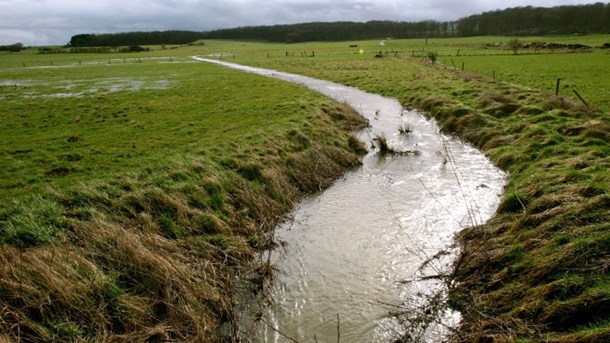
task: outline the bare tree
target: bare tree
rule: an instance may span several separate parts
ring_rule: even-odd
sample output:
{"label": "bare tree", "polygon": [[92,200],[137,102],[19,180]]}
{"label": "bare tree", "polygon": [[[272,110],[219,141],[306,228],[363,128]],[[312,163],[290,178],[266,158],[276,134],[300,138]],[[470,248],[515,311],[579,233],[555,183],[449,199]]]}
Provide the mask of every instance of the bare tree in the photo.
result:
{"label": "bare tree", "polygon": [[516,38],[512,38],[508,43],[508,45],[515,55],[517,55],[519,50],[521,47],[521,42]]}

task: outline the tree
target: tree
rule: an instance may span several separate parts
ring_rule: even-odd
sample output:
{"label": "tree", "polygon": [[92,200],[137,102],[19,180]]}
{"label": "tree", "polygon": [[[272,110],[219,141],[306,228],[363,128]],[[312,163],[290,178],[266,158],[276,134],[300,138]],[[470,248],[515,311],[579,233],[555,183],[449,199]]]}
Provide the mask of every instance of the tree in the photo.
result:
{"label": "tree", "polygon": [[508,43],[508,45],[515,55],[517,55],[520,48],[521,48],[521,44],[519,40],[516,38],[512,38]]}
{"label": "tree", "polygon": [[18,43],[17,43],[10,45],[6,47],[6,50],[10,52],[19,52],[24,49],[24,45],[20,42]]}

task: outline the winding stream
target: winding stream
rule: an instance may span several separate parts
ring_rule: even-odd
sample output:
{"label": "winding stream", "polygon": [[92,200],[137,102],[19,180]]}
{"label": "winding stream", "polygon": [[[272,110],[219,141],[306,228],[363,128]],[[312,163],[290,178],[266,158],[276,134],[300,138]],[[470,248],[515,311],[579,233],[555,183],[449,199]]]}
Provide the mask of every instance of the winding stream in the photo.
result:
{"label": "winding stream", "polygon": [[[405,333],[398,319],[387,317],[388,312],[397,310],[392,304],[412,303],[418,299],[417,294],[439,286],[432,281],[401,282],[415,279],[419,268],[425,260],[452,244],[454,235],[463,227],[482,223],[492,216],[499,202],[505,179],[504,173],[492,165],[482,153],[457,139],[440,134],[437,125],[416,112],[404,110],[396,100],[364,92],[354,88],[298,75],[238,65],[216,60],[196,59],[301,84],[340,101],[345,101],[370,121],[371,126],[358,135],[371,148],[376,137],[384,135],[395,150],[417,152],[398,155],[381,154],[374,148],[364,157],[362,167],[348,173],[323,193],[304,201],[295,209],[292,217],[277,229],[277,239],[287,244],[273,254],[273,261],[278,270],[273,293],[274,301],[265,317],[266,323],[260,324],[258,337],[243,339],[254,342],[291,342],[284,335],[300,342],[335,342],[339,333],[342,342],[391,342]],[[459,322],[459,314],[446,311],[442,319],[443,325],[436,325],[423,331],[423,340],[433,342],[444,333],[443,328]],[[436,274],[452,260],[450,255],[425,271],[429,274]],[[409,134],[399,134],[399,127],[411,129]]]}

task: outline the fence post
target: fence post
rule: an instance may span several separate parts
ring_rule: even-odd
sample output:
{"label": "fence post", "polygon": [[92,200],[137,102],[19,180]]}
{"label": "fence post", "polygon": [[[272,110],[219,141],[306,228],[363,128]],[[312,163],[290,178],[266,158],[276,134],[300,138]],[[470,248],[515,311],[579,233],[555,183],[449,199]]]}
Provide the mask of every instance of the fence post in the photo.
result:
{"label": "fence post", "polygon": [[589,107],[588,103],[584,100],[580,94],[574,89],[573,90],[573,91],[581,101],[587,108]]}

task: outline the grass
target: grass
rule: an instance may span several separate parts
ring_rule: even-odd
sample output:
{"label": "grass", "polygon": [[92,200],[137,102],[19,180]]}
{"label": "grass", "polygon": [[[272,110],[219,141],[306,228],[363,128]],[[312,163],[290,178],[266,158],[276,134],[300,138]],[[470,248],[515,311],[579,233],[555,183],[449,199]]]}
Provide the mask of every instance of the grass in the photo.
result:
{"label": "grass", "polygon": [[[610,101],[607,96],[610,92],[610,80],[594,75],[599,71],[608,67],[608,52],[602,52],[553,54],[535,54],[522,52],[516,56],[471,56],[454,58],[455,63],[460,65],[464,62],[465,70],[492,77],[502,82],[517,84],[533,89],[539,89],[555,95],[557,84],[557,79],[561,79],[559,83],[559,95],[576,98],[574,91],[579,93],[587,103],[606,111],[610,110]],[[526,74],[523,69],[524,65],[536,71],[535,76]],[[557,66],[563,66],[559,71]]]}
{"label": "grass", "polygon": [[[232,155],[241,145],[260,146],[262,150],[272,137],[282,130],[313,131],[305,126],[303,120],[325,101],[313,94],[301,97],[302,89],[295,86],[286,86],[279,82],[197,63],[161,64],[140,63],[129,65],[73,67],[62,70],[59,77],[43,76],[36,70],[19,70],[4,76],[26,85],[12,88],[1,103],[3,141],[6,147],[0,156],[0,164],[10,167],[0,171],[0,195],[11,196],[28,193],[50,187],[63,187],[134,170],[159,169],[170,161],[169,156]],[[270,94],[261,101],[260,91]],[[69,94],[64,90],[70,86]]]}
{"label": "grass", "polygon": [[[208,43],[207,48],[212,53],[224,52],[229,59],[238,63],[257,64],[272,67],[276,65],[284,70],[298,71],[301,65],[308,65],[312,61],[301,57],[303,52],[316,52],[315,62],[337,62],[329,65],[329,69],[316,71],[316,75],[323,77],[332,73],[335,79],[347,84],[358,84],[357,78],[365,77],[370,57],[381,52],[384,57],[415,57],[423,60],[429,60],[428,53],[436,53],[436,62],[448,68],[464,69],[490,78],[494,77],[499,81],[549,93],[554,95],[557,79],[561,78],[559,95],[579,101],[573,90],[577,91],[591,106],[604,111],[610,111],[610,104],[607,96],[610,91],[610,79],[606,74],[598,72],[609,67],[608,49],[598,49],[579,51],[572,51],[567,49],[551,50],[520,49],[516,57],[508,45],[511,37],[482,37],[441,39],[430,39],[426,45],[424,39],[394,40],[386,40],[382,47],[379,40],[335,43],[318,42],[293,45],[264,43],[257,45],[251,42],[212,41]],[[518,40],[523,43],[534,42],[549,42],[561,44],[585,44],[596,48],[610,41],[610,35],[586,35],[579,36],[522,37]],[[396,77],[418,77],[421,75],[409,75],[409,66],[403,65],[400,71],[405,73]],[[368,81],[373,81],[370,76],[366,74]],[[350,49],[349,45],[358,45]],[[345,72],[349,75],[338,75]]]}
{"label": "grass", "polygon": [[[461,341],[577,342],[605,341],[610,335],[607,319],[610,314],[608,281],[608,247],[610,170],[610,124],[607,99],[609,87],[607,50],[599,49],[583,52],[549,50],[515,54],[502,44],[511,38],[480,37],[467,39],[432,40],[427,47],[423,41],[388,41],[381,47],[378,41],[276,45],[267,44],[253,50],[237,42],[212,42],[207,48],[234,52],[236,62],[303,74],[334,81],[396,98],[406,107],[415,108],[436,119],[444,131],[458,135],[483,150],[492,161],[510,173],[505,193],[495,217],[484,225],[464,229],[457,238],[464,248],[453,272],[454,287],[451,291],[451,304],[462,312],[463,321],[455,339]],[[541,37],[523,38],[524,41],[550,41],[599,45],[608,42],[608,35],[599,36]],[[439,51],[438,63],[434,66],[425,59],[425,51],[432,46]],[[586,107],[570,91],[576,88],[592,106]],[[563,78],[559,96],[555,96],[553,85],[557,77]],[[297,51],[315,51],[315,58],[301,58]],[[457,68],[441,61],[453,58]],[[381,50],[384,58],[374,58]],[[461,71],[461,60],[466,65],[465,71]],[[295,57],[284,52],[296,51]]]}
{"label": "grass", "polygon": [[0,274],[0,340],[49,341],[214,341],[236,339],[238,324],[235,312],[238,289],[258,289],[257,279],[242,278],[243,285],[236,285],[236,277],[261,268],[257,253],[270,247],[272,230],[299,198],[329,185],[346,170],[358,165],[363,149],[350,133],[366,123],[354,110],[299,86],[190,60],[192,46],[170,51],[181,56],[159,56],[168,52],[155,51],[130,60],[122,55],[40,55],[30,52],[0,55],[0,165]]}
{"label": "grass", "polygon": [[[215,340],[222,322],[233,323],[231,295],[235,273],[254,268],[246,262],[271,243],[265,234],[279,216],[290,208],[298,195],[328,185],[341,171],[357,163],[358,144],[343,131],[357,122],[353,116],[331,115],[348,110],[296,86],[189,62],[188,55],[222,56],[230,61],[310,75],[397,98],[401,103],[436,119],[444,131],[458,135],[479,148],[510,175],[497,215],[488,223],[464,230],[458,238],[464,249],[455,266],[451,304],[462,312],[463,320],[456,340],[544,342],[606,341],[609,334],[608,278],[609,138],[607,50],[595,49],[589,52],[543,51],[514,53],[505,46],[511,37],[480,37],[464,39],[406,40],[317,43],[287,45],[255,42],[205,41],[206,45],[131,55],[53,55],[53,68],[32,68],[51,65],[47,54],[0,55],[1,80],[24,81],[21,85],[2,84],[2,162],[14,171],[4,172],[0,216],[3,243],[0,288],[7,314],[0,323],[4,335],[28,335],[40,340],[102,337],[141,340]],[[72,80],[81,92],[98,87],[109,72],[150,86],[167,79],[167,89],[124,90],[76,99],[41,96],[56,93],[65,80]],[[551,41],[598,46],[608,42],[608,35],[519,38],[523,41]],[[568,89],[577,89],[592,107],[586,108]],[[438,51],[437,65],[426,61],[429,50]],[[556,97],[552,85],[561,76],[563,88]],[[261,119],[270,129],[261,131]]]}

